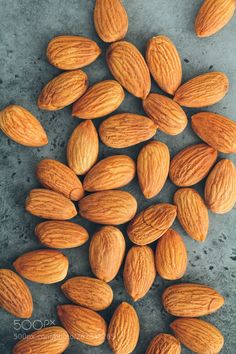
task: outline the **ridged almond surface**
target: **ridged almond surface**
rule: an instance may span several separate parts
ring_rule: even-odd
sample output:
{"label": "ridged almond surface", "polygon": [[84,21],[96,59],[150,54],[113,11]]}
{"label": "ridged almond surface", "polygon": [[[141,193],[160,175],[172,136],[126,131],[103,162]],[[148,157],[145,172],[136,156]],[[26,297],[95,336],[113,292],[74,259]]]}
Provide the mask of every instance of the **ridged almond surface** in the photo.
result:
{"label": "ridged almond surface", "polygon": [[130,113],[123,113],[112,116],[108,118],[102,122],[99,128],[99,134],[101,139],[104,144],[110,147],[117,148],[124,148],[132,146],[148,140],[152,138],[156,133],[157,129],[157,125],[150,119],[144,116]]}
{"label": "ridged almond surface", "polygon": [[111,190],[107,191],[98,192],[88,195],[79,201],[79,212],[81,216],[91,221],[99,224],[112,225],[118,225],[123,224],[129,221],[133,218],[136,213],[137,209],[137,202],[135,198],[129,193],[125,191],[119,190]]}
{"label": "ridged almond surface", "polygon": [[218,214],[228,213],[234,206],[236,202],[236,171],[234,163],[230,160],[224,159],[217,163],[217,164],[211,172],[207,179],[205,186],[205,191],[204,195],[206,204],[211,211]]}
{"label": "ridged almond surface", "polygon": [[107,63],[110,70],[112,74],[119,83],[129,92],[135,96],[140,98],[145,99],[149,93],[151,88],[151,80],[149,70],[147,65],[142,55],[138,49],[131,43],[126,41],[121,41],[111,44],[107,51]]}
{"label": "ridged almond surface", "polygon": [[93,85],[87,91],[80,99],[76,101],[73,105],[72,115],[76,117],[84,119],[88,119],[99,118],[111,113],[117,109],[121,104],[124,99],[125,95],[124,91],[121,85],[117,81],[113,80],[106,80]]}
{"label": "ridged almond surface", "polygon": [[0,128],[9,138],[22,145],[30,147],[40,147],[46,145],[48,142],[47,134],[39,121],[27,110],[20,106],[16,105],[10,105],[0,112]]}
{"label": "ridged almond surface", "polygon": [[188,258],[187,249],[183,240],[181,236],[173,229],[169,229],[158,241],[157,248],[156,246],[155,260],[157,272],[162,278],[169,280],[174,280],[182,278],[186,271],[188,262]]}
{"label": "ridged almond surface", "polygon": [[22,276],[27,279],[38,283],[49,284],[55,283],[60,281],[64,279],[67,275],[68,269],[69,264],[68,259],[64,254],[56,250],[40,249],[42,250],[37,250],[26,253],[17,258],[13,264],[17,272]]}
{"label": "ridged almond surface", "polygon": [[155,279],[156,275],[155,263],[154,258],[154,254],[151,248],[147,246],[133,246],[129,251],[126,257],[123,275],[124,285],[127,292],[131,297],[134,302],[144,297],[150,289]]}
{"label": "ridged almond surface", "polygon": [[192,116],[192,128],[197,135],[204,141],[211,146],[217,150],[224,153],[236,153],[236,122],[228,118],[221,115],[209,112],[202,112]]}
{"label": "ridged almond surface", "polygon": [[44,189],[34,189],[30,191],[30,192],[26,200],[25,207],[27,212],[33,215],[46,219],[63,220],[71,219],[77,215],[77,211],[73,202],[64,196],[56,192],[50,190]]}
{"label": "ridged almond surface", "polygon": [[205,321],[193,318],[180,318],[172,322],[170,326],[173,331],[175,335],[180,341],[182,343],[193,352],[197,353],[206,354],[214,354],[220,352],[224,344],[224,338],[219,330],[214,326],[210,323]]}
{"label": "ridged almond surface", "polygon": [[121,0],[96,0],[95,4],[94,13],[94,23],[97,33],[101,39],[105,42],[114,42],[120,40],[124,38],[128,30],[128,17],[125,9],[123,5]]}
{"label": "ridged almond surface", "polygon": [[146,354],[179,354],[181,353],[181,349],[180,342],[173,336],[169,334],[162,333],[155,336],[150,343],[145,353]]}
{"label": "ridged almond surface", "polygon": [[149,199],[155,197],[162,189],[167,179],[169,170],[170,158],[170,154],[167,145],[161,142],[156,141],[152,141],[143,147],[140,152],[137,159],[137,171],[139,183],[140,187],[145,198]]}
{"label": "ridged almond surface", "polygon": [[64,294],[68,299],[74,303],[91,309],[95,311],[100,311],[106,309],[111,303],[113,299],[113,292],[111,287],[103,281],[95,278],[80,276],[69,279],[61,286],[61,288]]}
{"label": "ridged almond surface", "polygon": [[14,272],[9,269],[0,269],[0,307],[2,308],[16,317],[23,318],[30,318],[32,314],[33,310],[33,302],[32,297],[30,291],[28,287],[22,279]]}
{"label": "ridged almond surface", "polygon": [[96,277],[106,282],[109,282],[114,279],[118,272],[122,263],[125,254],[125,250],[126,246],[124,237],[122,233],[118,228],[111,226],[105,226],[95,233],[90,243],[89,254],[89,259],[91,268]]}
{"label": "ridged almond surface", "polygon": [[144,210],[133,219],[128,226],[127,232],[129,237],[132,242],[138,245],[145,245],[151,243],[155,241],[163,235],[171,226],[176,218],[177,210],[176,206],[170,204],[164,203],[153,205]]}
{"label": "ridged almond surface", "polygon": [[181,60],[177,50],[174,44],[168,37],[160,35],[152,38],[148,41],[146,53],[146,60],[150,71],[154,79],[161,89],[171,95],[174,95],[176,91],[181,84],[182,78],[182,69]]}
{"label": "ridged almond surface", "polygon": [[171,135],[175,135],[180,134],[184,130],[187,125],[188,120],[186,115],[182,108],[176,102],[169,98],[165,96],[154,93],[150,93],[144,101],[143,99],[143,107],[148,116],[157,124],[159,129],[165,133]]}
{"label": "ridged almond surface", "polygon": [[177,190],[174,195],[174,203],[177,207],[177,216],[180,223],[189,236],[195,240],[201,242],[205,240],[208,232],[209,224],[209,218],[207,208],[198,192],[191,188],[183,188]]}
{"label": "ridged almond surface", "polygon": [[101,160],[89,171],[85,177],[83,182],[83,186],[86,191],[93,192],[120,188],[126,185],[131,182],[135,175],[136,168],[135,163],[129,156],[123,155],[114,155]]}
{"label": "ridged almond surface", "polygon": [[99,149],[99,143],[97,131],[92,121],[88,120],[79,124],[74,130],[69,140],[67,147],[67,159],[69,167],[78,175],[83,175],[88,172],[95,163],[97,161]]}
{"label": "ridged almond surface", "polygon": [[59,305],[57,308],[58,315],[61,322],[63,326],[72,337],[81,342],[88,345],[93,346],[99,346],[105,341],[107,328],[106,323],[100,315],[94,311],[80,306],[72,305]]}
{"label": "ridged almond surface", "polygon": [[52,248],[57,248],[62,249],[78,247],[84,244],[88,240],[89,236],[87,230],[83,227],[77,224],[67,221],[56,221],[50,220],[41,223],[36,226],[35,230],[35,234],[43,245]]}
{"label": "ridged almond surface", "polygon": [[192,145],[184,149],[174,156],[171,161],[169,174],[170,178],[175,185],[182,187],[186,187],[191,186],[199,182],[206,177],[217,158],[217,151],[213,148],[205,144],[198,144],[196,145]]}
{"label": "ridged almond surface", "polygon": [[229,81],[227,77],[224,73],[218,72],[210,72],[198,76],[190,80],[178,88],[173,99],[182,106],[190,107],[195,108],[204,107],[212,105],[220,101],[227,94],[229,87]]}
{"label": "ridged almond surface", "polygon": [[123,301],[116,309],[109,324],[107,337],[109,345],[114,353],[124,353],[128,354],[133,352],[136,346],[138,341],[140,328],[139,323],[139,319],[135,310],[131,305]]}

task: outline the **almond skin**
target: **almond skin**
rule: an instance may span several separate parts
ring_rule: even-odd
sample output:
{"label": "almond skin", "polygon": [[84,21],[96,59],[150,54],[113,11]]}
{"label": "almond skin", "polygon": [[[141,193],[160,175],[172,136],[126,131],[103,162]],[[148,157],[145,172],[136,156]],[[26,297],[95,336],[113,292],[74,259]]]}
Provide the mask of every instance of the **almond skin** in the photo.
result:
{"label": "almond skin", "polygon": [[84,193],[82,185],[80,181],[74,172],[70,168],[58,161],[49,159],[41,160],[36,169],[36,176],[40,183],[46,188],[50,189],[54,191],[62,194],[66,197],[74,201],[77,201],[83,197]]}
{"label": "almond skin", "polygon": [[143,147],[140,152],[138,156],[137,163],[137,171],[139,183],[140,187],[145,198],[149,199],[155,197],[162,189],[167,179],[169,170],[170,159],[170,155],[168,147],[164,143],[156,141],[152,141]]}
{"label": "almond skin", "polygon": [[0,307],[2,308],[16,317],[23,318],[29,318],[32,316],[33,308],[33,302],[31,293],[28,287],[22,279],[14,272],[9,269],[0,269]]}
{"label": "almond skin", "polygon": [[179,354],[181,353],[181,349],[180,342],[173,336],[168,334],[162,333],[154,337],[150,343],[145,353],[146,354]]}
{"label": "almond skin", "polygon": [[156,269],[159,275],[163,278],[169,280],[176,280],[182,278],[186,271],[188,262],[188,258],[187,249],[183,240],[181,236],[173,229],[169,229],[158,241],[156,249],[155,257]]}
{"label": "almond skin", "polygon": [[59,251],[55,250],[41,249],[43,250],[37,250],[26,253],[17,258],[13,264],[16,270],[19,274],[25,278],[34,282],[45,284],[49,284],[56,283],[62,280],[66,277],[68,270],[68,258]]}
{"label": "almond skin", "polygon": [[72,337],[81,342],[88,345],[93,346],[98,346],[102,344],[105,340],[107,327],[106,323],[102,317],[96,312],[86,308],[80,306],[70,305],[59,305],[57,308],[58,315],[60,320],[67,331]]}
{"label": "almond skin", "polygon": [[122,233],[118,228],[111,226],[105,226],[95,233],[90,243],[89,254],[89,259],[91,268],[96,277],[106,282],[109,282],[114,279],[118,272],[122,263],[125,253],[125,241],[124,237]]}
{"label": "almond skin", "polygon": [[89,171],[85,177],[83,182],[83,186],[86,191],[93,192],[114,189],[120,188],[126,185],[132,181],[135,176],[136,167],[134,162],[129,156],[123,155],[115,155],[106,158],[100,161]]}
{"label": "almond skin", "polygon": [[65,282],[61,287],[62,291],[67,298],[74,303],[91,309],[95,311],[100,311],[106,309],[111,303],[113,299],[113,292],[110,286],[103,281],[95,278],[79,276],[70,279]]}
{"label": "almond skin", "polygon": [[176,217],[177,211],[176,206],[170,204],[164,203],[153,205],[148,208],[144,210],[134,218],[128,226],[127,232],[129,237],[132,242],[138,245],[144,245],[149,244],[155,241],[159,238],[170,228]]}
{"label": "almond skin", "polygon": [[47,57],[49,62],[56,67],[63,70],[72,70],[81,68],[86,66],[94,62],[101,53],[101,49],[98,47],[97,43],[90,39],[85,37],[77,36],[57,36],[50,41],[47,48]]}
{"label": "almond skin", "polygon": [[128,17],[125,9],[120,0],[96,0],[95,4],[94,13],[94,22],[95,28],[99,37],[105,42],[114,42],[120,40],[124,38],[128,30]]}
{"label": "almond skin", "polygon": [[181,151],[176,155],[175,155],[171,161],[169,175],[170,178],[173,183],[178,186],[185,187],[191,186],[199,182],[206,177],[217,158],[217,151],[211,147],[205,144],[196,144],[198,145],[193,145],[186,148]]}
{"label": "almond skin", "polygon": [[111,348],[114,353],[126,353],[128,354],[134,351],[138,341],[140,329],[138,316],[134,308],[129,304],[123,301],[116,309],[113,315],[109,325],[107,337],[108,342]]}
{"label": "almond skin", "polygon": [[156,82],[163,91],[171,95],[174,95],[176,91],[181,84],[182,78],[182,69],[181,60],[177,50],[174,44],[168,37],[160,35],[152,38],[148,41],[146,53],[146,60],[151,74]]}
{"label": "almond skin", "polygon": [[227,94],[229,87],[229,82],[227,77],[224,73],[218,72],[210,72],[198,76],[190,80],[181,86],[179,88],[176,92],[174,98],[175,101],[182,106],[196,108],[209,106],[214,104],[220,101]]}
{"label": "almond skin", "polygon": [[77,224],[71,222],[65,221],[55,221],[51,220],[47,221],[41,223],[36,226],[35,230],[35,234],[43,245],[51,248],[57,248],[62,249],[78,247],[82,245],[87,241],[89,237],[88,233],[85,228]]}
{"label": "almond skin", "polygon": [[221,115],[209,112],[202,112],[192,116],[192,128],[197,135],[204,141],[215,149],[221,152],[226,153],[236,153],[236,123],[232,120],[228,118]]}
{"label": "almond skin", "polygon": [[79,124],[74,130],[69,140],[67,147],[67,159],[69,167],[78,175],[82,175],[86,174],[95,163],[97,161],[99,149],[99,144],[98,135],[95,127],[92,121],[88,120]]}
{"label": "almond skin", "polygon": [[149,70],[145,61],[142,55],[138,49],[131,43],[126,41],[120,41],[110,45],[107,51],[106,57],[108,66],[112,74],[119,83],[129,92],[135,96],[139,98],[145,99],[149,93],[151,88],[151,80]]}
{"label": "almond skin", "polygon": [[93,222],[101,224],[114,225],[118,225],[123,224],[129,221],[133,218],[136,213],[137,209],[137,202],[135,198],[129,193],[125,191],[119,190],[112,190],[108,191],[98,192],[88,195],[79,201],[79,212],[81,216]]}
{"label": "almond skin", "polygon": [[132,146],[148,140],[152,138],[156,133],[157,129],[157,125],[150,119],[144,116],[139,115],[130,113],[122,113],[110,117],[102,122],[99,128],[99,134],[101,139],[104,144],[110,147],[115,148],[124,148]]}
{"label": "almond skin", "polygon": [[195,240],[200,242],[205,241],[208,232],[209,224],[209,219],[208,212],[203,200],[199,194],[194,189],[190,188],[183,188],[176,191],[174,195],[174,203],[177,207],[178,213],[177,211],[177,216],[180,223],[189,236]]}
{"label": "almond skin", "polygon": [[205,191],[204,195],[206,204],[209,209],[213,212],[219,214],[223,214],[228,212],[233,209],[236,201],[236,171],[234,163],[230,160],[224,159],[218,162],[208,177],[205,186]]}
{"label": "almond skin", "polygon": [[0,112],[0,128],[9,138],[22,145],[29,147],[40,147],[48,144],[48,140],[47,135],[44,129],[41,124],[29,111],[22,107],[17,105],[10,105]]}
{"label": "almond skin", "polygon": [[143,106],[144,110],[149,117],[156,123],[159,129],[165,133],[171,135],[175,135],[179,134],[186,128],[188,120],[186,115],[182,108],[173,100],[165,96],[154,93],[150,93],[144,101],[143,99]]}
{"label": "almond skin", "polygon": [[90,119],[99,118],[111,113],[119,107],[123,101],[125,96],[124,90],[118,82],[114,80],[106,80],[93,85],[87,91],[80,99],[76,101],[73,105],[72,115],[79,118],[86,119]]}
{"label": "almond skin", "polygon": [[173,331],[175,335],[180,341],[182,343],[193,352],[198,353],[206,354],[213,353],[219,353],[224,345],[224,339],[220,331],[214,326],[210,323],[205,321],[193,318],[180,318],[172,322],[170,326]]}
{"label": "almond skin", "polygon": [[136,301],[144,297],[150,289],[155,279],[156,275],[154,256],[153,252],[151,248],[147,246],[133,246],[129,251],[126,257],[124,268],[123,276],[125,289],[134,301]]}

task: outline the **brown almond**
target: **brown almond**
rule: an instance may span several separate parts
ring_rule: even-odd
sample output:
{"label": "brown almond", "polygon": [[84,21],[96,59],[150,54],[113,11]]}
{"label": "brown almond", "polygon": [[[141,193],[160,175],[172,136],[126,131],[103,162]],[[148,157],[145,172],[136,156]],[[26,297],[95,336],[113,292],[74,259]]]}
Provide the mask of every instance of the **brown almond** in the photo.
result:
{"label": "brown almond", "polygon": [[153,338],[148,347],[145,353],[146,354],[179,354],[181,353],[181,349],[180,342],[173,336],[169,334],[161,333],[160,333]]}

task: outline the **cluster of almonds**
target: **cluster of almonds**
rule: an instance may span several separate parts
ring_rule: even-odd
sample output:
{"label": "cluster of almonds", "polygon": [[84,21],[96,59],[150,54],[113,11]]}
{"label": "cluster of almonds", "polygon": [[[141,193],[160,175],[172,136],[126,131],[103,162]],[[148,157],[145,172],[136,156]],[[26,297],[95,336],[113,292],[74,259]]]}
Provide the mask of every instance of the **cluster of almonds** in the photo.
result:
{"label": "cluster of almonds", "polygon": [[[168,146],[158,141],[151,141],[140,150],[137,161],[137,174],[142,193],[148,199],[155,197],[161,191],[169,175],[172,182],[179,187],[174,196],[174,205],[165,203],[152,205],[136,216],[137,201],[130,193],[117,189],[126,185],[135,177],[136,164],[130,157],[123,155],[110,156],[96,163],[99,149],[99,141],[96,129],[91,120],[111,113],[119,107],[125,96],[122,86],[133,95],[142,99],[147,117],[130,113],[116,114],[104,120],[99,129],[100,140],[107,146],[119,149],[135,145],[150,139],[155,135],[158,128],[167,134],[174,135],[181,133],[187,125],[187,116],[181,107],[202,107],[211,105],[222,99],[228,91],[228,78],[221,72],[212,72],[201,75],[181,85],[182,77],[181,59],[173,43],[165,36],[154,37],[147,44],[146,61],[134,45],[123,40],[128,28],[128,17],[120,0],[96,0],[94,15],[95,28],[102,41],[113,42],[107,50],[107,61],[109,68],[116,80],[102,81],[89,88],[86,74],[78,69],[91,63],[102,53],[96,43],[88,38],[73,36],[62,36],[54,38],[48,45],[47,54],[50,63],[63,70],[71,70],[57,76],[44,87],[38,99],[38,107],[47,110],[58,110],[73,103],[73,116],[84,119],[74,130],[67,147],[68,166],[54,160],[45,159],[38,164],[36,174],[44,189],[33,189],[26,200],[26,209],[29,213],[49,220],[36,225],[35,234],[44,246],[59,249],[77,247],[85,243],[89,237],[83,226],[67,221],[78,214],[73,201],[79,201],[79,214],[91,222],[106,225],[96,232],[90,243],[89,256],[91,268],[97,278],[78,276],[68,280],[60,286],[65,296],[76,305],[58,305],[58,315],[63,327],[49,327],[36,332],[17,343],[12,351],[16,354],[31,353],[60,354],[69,346],[69,335],[82,342],[94,346],[102,345],[106,336],[113,353],[131,353],[136,347],[139,336],[139,319],[133,306],[124,302],[119,305],[113,315],[108,328],[103,318],[96,312],[107,308],[113,300],[113,289],[107,284],[117,275],[125,255],[125,238],[116,226],[130,221],[127,230],[128,237],[135,245],[129,251],[125,260],[123,279],[128,294],[136,301],[145,296],[151,287],[157,274],[168,280],[180,279],[184,274],[187,266],[187,251],[182,237],[171,228],[176,216],[187,233],[196,241],[204,241],[208,231],[208,208],[215,213],[226,213],[232,209],[236,200],[236,172],[234,164],[228,159],[220,160],[211,171],[217,157],[217,152],[236,153],[236,124],[230,119],[214,113],[202,112],[192,116],[192,129],[205,143],[190,146],[180,152],[171,160]],[[145,354],[177,354],[181,352],[180,341],[196,353],[218,353],[223,346],[224,339],[220,331],[211,324],[195,317],[207,315],[219,309],[224,303],[223,297],[216,291],[204,285],[184,283],[168,287],[164,292],[162,299],[165,310],[172,315],[180,317],[170,325],[176,337],[168,334],[158,334],[151,342]],[[59,251],[47,248],[23,254],[14,263],[15,270],[25,278],[38,283],[49,284],[64,280],[68,271],[68,258]],[[47,144],[47,135],[38,120],[22,107],[13,105],[4,109],[0,114],[0,124],[3,132],[17,142],[27,146],[42,146]],[[7,269],[0,269],[0,306],[17,317],[30,318],[33,310],[32,297],[27,286],[17,274]],[[207,0],[203,5],[196,20],[196,33],[202,36],[214,33],[229,20],[235,9],[235,1]],[[173,98],[150,92],[151,83],[150,72],[161,89]],[[206,181],[204,199],[191,187],[209,175]],[[159,239],[155,255],[148,245]],[[82,184],[77,175],[85,175]],[[94,193],[84,196],[85,191]]]}

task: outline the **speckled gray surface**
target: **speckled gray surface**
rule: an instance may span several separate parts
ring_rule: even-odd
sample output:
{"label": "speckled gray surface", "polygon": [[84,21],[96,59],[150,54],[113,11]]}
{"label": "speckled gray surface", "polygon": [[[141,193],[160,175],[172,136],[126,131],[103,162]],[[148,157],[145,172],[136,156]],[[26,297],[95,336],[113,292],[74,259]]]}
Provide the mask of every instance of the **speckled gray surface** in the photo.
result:
{"label": "speckled gray surface", "polygon": [[[24,201],[29,190],[39,185],[34,176],[35,165],[43,158],[50,157],[65,162],[65,149],[69,136],[79,121],[71,117],[71,106],[59,112],[43,112],[36,107],[36,99],[43,85],[60,72],[46,62],[45,51],[48,41],[56,35],[63,34],[85,35],[96,40],[103,50],[103,55],[93,64],[85,69],[91,83],[111,77],[104,60],[104,54],[107,46],[101,42],[94,31],[92,17],[94,0],[43,0],[39,1],[23,0],[0,0],[0,109],[11,103],[17,103],[28,109],[38,117],[48,131],[49,143],[46,147],[38,149],[26,148],[16,144],[1,134],[0,155],[1,162],[0,185],[1,189],[0,198],[1,219],[0,224],[0,266],[12,268],[12,263],[21,253],[41,247],[34,235],[34,227],[40,220],[24,212]],[[232,117],[236,117],[236,44],[235,40],[236,16],[225,29],[213,37],[201,40],[196,38],[193,31],[193,22],[201,1],[147,0],[124,1],[129,17],[129,31],[126,40],[133,41],[143,53],[146,41],[152,36],[158,34],[167,34],[176,44],[182,57],[184,80],[209,70],[217,70],[225,72],[230,80],[230,91],[222,101],[208,109]],[[225,337],[225,346],[221,353],[236,354],[236,301],[236,257],[235,234],[236,209],[223,216],[210,214],[210,228],[208,238],[204,244],[198,244],[187,236],[176,221],[174,226],[183,236],[188,248],[189,263],[187,272],[182,280],[208,284],[218,290],[225,296],[226,304],[222,309],[207,319],[221,329]],[[35,327],[39,326],[39,321],[54,321],[59,324],[56,314],[56,305],[67,302],[60,290],[60,284],[50,285],[43,285],[27,282],[32,292],[34,300],[34,313],[30,323],[21,321],[19,332],[14,317],[0,309],[0,353],[8,354],[18,337],[33,330],[27,330],[35,321]],[[157,332],[169,331],[168,326],[172,319],[163,309],[160,300],[164,288],[172,284],[157,277],[154,285],[146,297],[134,305],[140,318],[141,334],[135,353],[140,354],[144,353],[148,343]],[[70,265],[68,277],[75,275],[91,275],[88,260],[88,243],[82,247],[65,251],[69,257]],[[189,127],[176,138],[158,132],[155,138],[167,143],[172,155],[188,145],[199,141]],[[126,187],[139,201],[139,211],[152,203],[171,200],[176,187],[168,181],[160,194],[151,202],[143,199],[136,180]],[[102,313],[108,322],[117,305],[123,300],[133,303],[124,291],[121,272],[111,284],[114,291],[114,300],[111,307]],[[106,343],[100,347],[92,348],[71,339],[71,344],[65,353],[111,353]],[[118,112],[128,111],[142,113],[141,102],[127,93],[125,100]],[[80,222],[88,229],[91,236],[98,227],[78,217],[74,221]],[[100,145],[100,158],[114,154],[116,151]],[[135,158],[141,145],[121,151]],[[195,187],[202,195],[204,182]],[[154,82],[152,91],[159,91]],[[194,110],[187,110],[189,118]],[[182,353],[190,353],[184,347]],[[100,123],[98,118],[96,125]]]}

